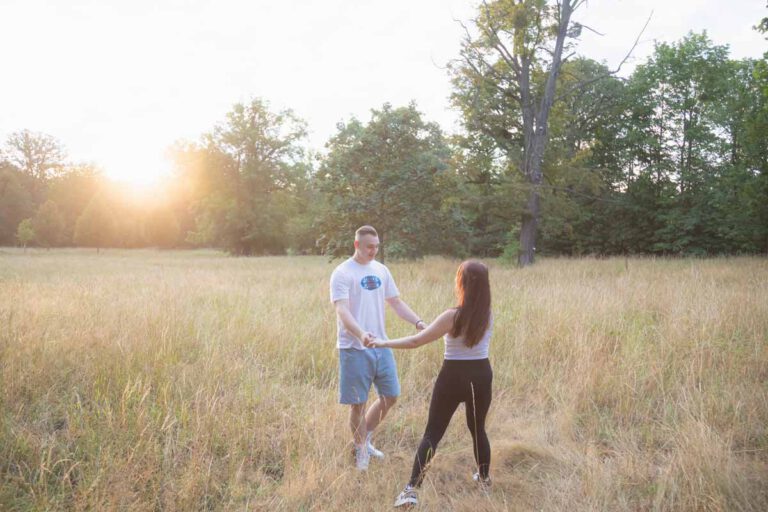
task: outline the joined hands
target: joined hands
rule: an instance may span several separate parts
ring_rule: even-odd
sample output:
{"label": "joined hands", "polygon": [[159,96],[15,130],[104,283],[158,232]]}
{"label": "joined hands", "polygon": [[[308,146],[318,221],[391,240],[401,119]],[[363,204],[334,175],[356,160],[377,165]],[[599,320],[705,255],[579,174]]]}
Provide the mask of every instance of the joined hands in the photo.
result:
{"label": "joined hands", "polygon": [[365,332],[362,338],[362,341],[365,347],[370,348],[380,348],[382,342],[381,340],[377,340],[375,334],[369,332]]}

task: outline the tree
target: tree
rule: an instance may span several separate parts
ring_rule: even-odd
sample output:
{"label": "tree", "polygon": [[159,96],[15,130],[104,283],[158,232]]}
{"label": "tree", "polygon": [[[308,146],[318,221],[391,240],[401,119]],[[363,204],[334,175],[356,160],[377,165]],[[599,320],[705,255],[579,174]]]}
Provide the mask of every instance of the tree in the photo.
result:
{"label": "tree", "polygon": [[677,43],[658,43],[653,55],[635,70],[627,85],[626,112],[623,135],[617,138],[628,157],[626,198],[631,202],[629,214],[620,215],[627,221],[616,225],[628,234],[635,233],[629,245],[634,251],[683,254],[707,254],[756,251],[761,237],[758,219],[761,215],[759,185],[754,174],[759,173],[762,148],[766,147],[759,120],[761,107],[759,80],[754,79],[754,61],[728,61],[727,47],[713,44],[705,34],[690,34]]}
{"label": "tree", "polygon": [[[489,4],[484,2],[474,23],[478,33],[473,37],[469,32],[462,46],[461,59],[451,66],[456,92],[453,99],[463,112],[467,130],[482,132],[491,138],[521,172],[528,185],[528,196],[520,226],[520,248],[519,265],[533,264],[540,215],[543,178],[542,165],[549,134],[548,125],[551,109],[557,98],[555,92],[562,66],[573,54],[562,55],[572,47],[568,40],[577,38],[583,27],[578,23],[571,23],[571,14],[583,4],[585,0],[564,0],[552,5],[540,0],[498,0]],[[581,89],[586,83],[581,83],[566,91],[560,97]]]}
{"label": "tree", "polygon": [[180,229],[179,224],[173,211],[168,207],[157,207],[146,218],[144,222],[144,229],[145,241],[151,245],[162,248],[172,248],[178,243],[180,235]]}
{"label": "tree", "polygon": [[35,235],[35,240],[40,246],[48,248],[59,245],[63,240],[65,223],[57,204],[53,200],[48,200],[40,207],[35,215],[32,219],[32,225]]}
{"label": "tree", "polygon": [[446,196],[446,201],[451,207],[451,216],[456,222],[455,230],[463,241],[466,254],[489,257],[503,256],[506,260],[512,252],[516,261],[518,252],[517,230],[522,210],[519,206],[525,202],[524,184],[519,176],[510,170],[507,160],[502,156],[491,139],[479,131],[453,136],[452,167],[456,169],[457,186],[455,194]]}
{"label": "tree", "polygon": [[17,231],[17,227],[22,220],[31,217],[34,213],[34,204],[26,184],[26,177],[11,165],[0,161],[0,245],[12,245]]}
{"label": "tree", "polygon": [[103,193],[97,193],[91,200],[77,221],[75,228],[74,241],[78,246],[95,247],[99,252],[99,249],[114,245],[117,228],[113,210],[106,197]]}
{"label": "tree", "polygon": [[21,221],[17,227],[16,236],[19,242],[25,250],[28,244],[35,239],[35,234],[31,218],[28,218]]}
{"label": "tree", "polygon": [[198,144],[178,140],[168,151],[169,158],[173,164],[173,175],[166,185],[167,196],[179,224],[180,232],[179,244],[185,245],[192,244],[190,234],[196,231],[196,220],[195,216],[200,214],[199,207],[207,196],[213,192],[217,183],[217,179],[215,174],[216,162],[212,161],[212,154]]}
{"label": "tree", "polygon": [[[285,241],[288,254],[320,254],[321,250],[317,243],[318,235],[316,231],[318,227],[318,221],[327,210],[327,200],[320,189],[319,182],[315,173],[308,172],[308,179],[299,181],[297,186],[291,193],[290,201],[293,206],[293,210],[290,214],[285,227]],[[314,167],[308,164],[308,168]]]}
{"label": "tree", "polygon": [[52,136],[27,130],[23,130],[9,135],[5,145],[5,158],[22,172],[33,178],[35,199],[41,204],[46,181],[50,178],[60,173],[64,167],[65,161],[65,152],[61,143]]}
{"label": "tree", "polygon": [[236,104],[224,122],[203,138],[203,145],[187,148],[192,154],[177,153],[177,162],[189,166],[181,169],[194,177],[199,186],[193,208],[196,213],[195,229],[188,238],[195,243],[219,246],[234,254],[240,255],[282,253],[286,247],[285,229],[287,221],[296,210],[298,199],[296,192],[301,189],[308,178],[311,168],[299,143],[306,135],[305,124],[288,109],[275,113],[269,110],[267,102],[254,98],[249,104]]}
{"label": "tree", "polygon": [[713,117],[716,130],[720,133],[721,145],[714,178],[706,190],[706,204],[715,217],[715,236],[719,242],[717,252],[768,252],[768,140],[765,135],[768,131],[768,73],[764,72],[768,59],[759,60],[747,59],[727,62],[724,75],[726,91],[713,102]]}
{"label": "tree", "polygon": [[552,106],[548,126],[550,141],[542,162],[541,211],[537,247],[537,252],[574,255],[603,251],[609,234],[606,230],[611,222],[595,214],[600,210],[599,202],[613,201],[612,195],[624,180],[620,167],[604,143],[615,143],[616,119],[622,115],[624,88],[622,82],[611,76],[607,66],[585,58],[577,58],[563,63],[557,86],[557,90],[569,90],[582,84],[582,93],[565,95]]}
{"label": "tree", "polygon": [[[758,31],[764,34],[768,34],[768,17],[765,17],[761,19],[761,21],[754,28]],[[768,9],[768,2],[766,2],[766,6]],[[765,38],[768,39],[768,36]]]}
{"label": "tree", "polygon": [[105,181],[99,169],[91,165],[85,164],[66,167],[61,174],[49,180],[47,198],[56,202],[63,217],[65,226],[63,239],[68,243],[72,243],[76,222],[95,194],[105,186]]}
{"label": "tree", "polygon": [[450,220],[442,210],[443,187],[450,178],[448,171],[449,149],[438,126],[423,120],[414,103],[407,107],[393,108],[386,103],[381,110],[373,110],[370,122],[366,125],[355,119],[338,125],[338,131],[327,145],[329,152],[318,173],[318,182],[328,201],[319,223],[320,245],[326,255],[339,256],[351,253],[351,235],[359,225],[368,224],[375,226],[382,244],[380,255],[415,256],[430,253],[447,251],[453,244]]}

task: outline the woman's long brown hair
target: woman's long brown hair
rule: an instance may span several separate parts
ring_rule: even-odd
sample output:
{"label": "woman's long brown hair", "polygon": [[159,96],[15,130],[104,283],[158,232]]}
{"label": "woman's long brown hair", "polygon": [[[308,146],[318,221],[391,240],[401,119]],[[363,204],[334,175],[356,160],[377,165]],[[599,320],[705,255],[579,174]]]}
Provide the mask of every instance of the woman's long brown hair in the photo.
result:
{"label": "woman's long brown hair", "polygon": [[464,336],[464,342],[468,347],[472,347],[479,343],[488,327],[490,320],[491,294],[487,267],[481,262],[474,260],[467,260],[459,266],[456,276],[456,292],[458,300],[457,310],[450,333],[451,337]]}

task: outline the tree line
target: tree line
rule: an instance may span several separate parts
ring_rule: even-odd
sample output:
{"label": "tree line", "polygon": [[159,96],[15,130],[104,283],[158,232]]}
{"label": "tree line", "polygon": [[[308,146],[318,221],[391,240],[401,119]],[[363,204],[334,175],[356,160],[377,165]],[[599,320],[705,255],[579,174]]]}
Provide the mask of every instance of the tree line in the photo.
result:
{"label": "tree line", "polygon": [[[700,254],[768,253],[768,58],[731,60],[727,46],[714,44],[705,33],[692,33],[676,43],[657,43],[653,54],[625,78],[590,58],[566,55],[555,68],[545,40],[568,51],[569,46],[556,38],[558,26],[564,41],[576,39],[582,27],[564,20],[563,13],[542,2],[500,1],[482,5],[459,55],[448,68],[453,85],[452,106],[460,111],[463,130],[451,136],[421,114],[416,105],[374,107],[368,120],[352,118],[340,123],[321,154],[305,149],[306,125],[292,110],[274,111],[263,98],[235,105],[222,121],[197,140],[175,144],[171,149],[174,171],[153,207],[127,196],[92,166],[69,164],[60,143],[48,135],[22,131],[10,135],[0,154],[0,245],[120,247],[218,247],[237,255],[280,254],[348,255],[350,235],[358,225],[373,224],[380,232],[385,256],[411,257],[429,254],[500,256],[515,261],[525,252],[526,230],[533,229],[537,254]],[[755,28],[764,32],[768,27],[763,19]]]}

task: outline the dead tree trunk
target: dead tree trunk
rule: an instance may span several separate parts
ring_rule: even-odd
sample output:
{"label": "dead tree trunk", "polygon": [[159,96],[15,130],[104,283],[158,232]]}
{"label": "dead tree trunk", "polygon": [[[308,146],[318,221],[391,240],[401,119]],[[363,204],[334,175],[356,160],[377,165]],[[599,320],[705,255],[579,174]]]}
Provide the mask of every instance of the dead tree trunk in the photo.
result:
{"label": "dead tree trunk", "polygon": [[562,54],[573,8],[577,0],[564,0],[560,6],[557,36],[543,96],[536,112],[534,113],[530,93],[526,90],[530,82],[529,66],[523,66],[521,70],[526,76],[521,84],[527,87],[521,87],[521,97],[524,116],[533,118],[533,123],[524,123],[524,136],[525,146],[524,151],[523,172],[530,186],[526,209],[522,216],[520,239],[520,251],[518,259],[519,266],[526,266],[534,263],[536,242],[540,212],[540,190],[543,176],[541,167],[548,137],[548,120],[550,111],[555,99],[556,82],[562,65]]}

